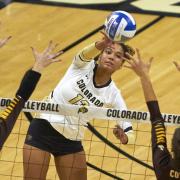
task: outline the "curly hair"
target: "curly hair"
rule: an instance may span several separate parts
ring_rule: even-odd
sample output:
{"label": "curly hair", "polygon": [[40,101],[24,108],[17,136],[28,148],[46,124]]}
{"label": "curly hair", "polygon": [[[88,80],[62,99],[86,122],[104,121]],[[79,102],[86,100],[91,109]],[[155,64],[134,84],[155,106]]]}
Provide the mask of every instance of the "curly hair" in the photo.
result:
{"label": "curly hair", "polygon": [[[124,53],[128,52],[127,53],[128,53],[133,56],[135,54],[135,50],[130,46],[124,43],[120,43],[120,44],[123,49]],[[128,58],[126,55],[126,53],[125,55],[125,57]]]}
{"label": "curly hair", "polygon": [[[123,49],[125,58],[128,58],[126,54],[127,53],[128,53],[133,56],[135,54],[135,50],[130,46],[124,43],[118,43],[122,48]],[[100,55],[96,56],[95,59],[94,57],[95,61],[97,61]],[[103,52],[103,51],[102,50],[102,52]],[[123,61],[124,61],[124,60],[123,59]]]}

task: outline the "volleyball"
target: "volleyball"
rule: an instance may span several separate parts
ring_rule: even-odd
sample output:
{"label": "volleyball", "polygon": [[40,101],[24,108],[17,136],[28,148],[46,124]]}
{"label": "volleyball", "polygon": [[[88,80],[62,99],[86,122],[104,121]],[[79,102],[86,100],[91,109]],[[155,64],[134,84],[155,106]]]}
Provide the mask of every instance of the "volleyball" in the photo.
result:
{"label": "volleyball", "polygon": [[104,26],[105,26],[105,32],[108,37],[112,40],[116,42],[122,42],[131,38],[134,37],[134,36],[136,32],[136,23],[132,15],[127,12],[123,11],[114,11],[106,18]]}

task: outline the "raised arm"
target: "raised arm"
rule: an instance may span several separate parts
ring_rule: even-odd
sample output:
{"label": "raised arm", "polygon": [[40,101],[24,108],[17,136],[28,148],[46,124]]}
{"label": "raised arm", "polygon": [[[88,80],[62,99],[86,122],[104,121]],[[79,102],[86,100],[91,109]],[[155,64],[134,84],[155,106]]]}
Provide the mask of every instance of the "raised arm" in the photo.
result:
{"label": "raised arm", "polygon": [[81,68],[87,65],[87,63],[94,59],[96,56],[100,55],[100,54],[103,50],[106,47],[111,43],[113,42],[109,39],[107,37],[103,32],[101,32],[103,36],[101,39],[87,46],[80,51],[75,57],[73,63],[74,64],[78,67]]}
{"label": "raised arm", "polygon": [[137,56],[133,57],[128,54],[128,55],[130,59],[131,60],[125,59],[129,64],[127,67],[131,69],[139,76],[142,86],[144,93],[145,99],[150,113],[150,117],[152,125],[152,133],[151,131],[152,136],[153,162],[154,167],[157,178],[158,178],[162,175],[163,171],[162,172],[161,168],[168,166],[171,158],[169,152],[167,148],[166,139],[166,134],[165,130],[164,121],[161,114],[156,96],[149,76],[149,72],[151,65],[152,59],[151,57],[147,63],[143,61],[142,62],[141,56],[139,52],[139,50],[137,50]]}
{"label": "raised arm", "polygon": [[32,50],[35,61],[33,65],[32,69],[28,70],[24,76],[22,80],[19,88],[17,91],[16,96],[22,97],[21,98],[25,101],[27,101],[31,95],[35,88],[38,82],[41,75],[42,70],[44,69],[51,64],[55,62],[59,62],[60,60],[61,59],[56,59],[63,53],[62,51],[54,52],[53,52],[57,46],[51,40],[48,46],[44,51],[39,53],[33,47]]}
{"label": "raised arm", "polygon": [[38,53],[33,47],[32,49],[35,61],[34,65],[33,65],[32,69],[28,70],[23,77],[20,85],[16,93],[16,94],[15,98],[11,101],[10,105],[1,113],[0,118],[0,149],[2,148],[4,143],[11,132],[12,129],[15,123],[17,118],[23,107],[25,102],[28,100],[35,88],[39,80],[41,75],[41,71],[46,67],[52,63],[59,61],[60,60],[55,58],[62,54],[62,52],[58,52],[54,53],[53,50],[57,47],[51,41],[46,49],[41,53]]}

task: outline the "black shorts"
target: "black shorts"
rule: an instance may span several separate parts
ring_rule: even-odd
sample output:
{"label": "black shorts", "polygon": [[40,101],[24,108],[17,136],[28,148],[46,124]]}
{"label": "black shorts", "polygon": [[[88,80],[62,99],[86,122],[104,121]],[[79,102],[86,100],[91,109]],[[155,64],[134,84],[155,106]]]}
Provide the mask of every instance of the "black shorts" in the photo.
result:
{"label": "black shorts", "polygon": [[25,143],[32,146],[48,152],[54,155],[55,157],[58,156],[70,154],[78,152],[83,151],[83,147],[81,141],[73,141],[66,138],[61,134],[53,128],[49,122],[43,119],[34,119],[30,124],[27,134],[26,138]]}

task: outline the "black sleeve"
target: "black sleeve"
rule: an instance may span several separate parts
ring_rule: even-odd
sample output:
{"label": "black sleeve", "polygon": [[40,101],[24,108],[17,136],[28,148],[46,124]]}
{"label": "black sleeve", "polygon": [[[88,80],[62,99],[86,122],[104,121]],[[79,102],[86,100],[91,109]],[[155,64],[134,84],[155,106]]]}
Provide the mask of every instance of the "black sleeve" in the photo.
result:
{"label": "black sleeve", "polygon": [[3,146],[4,143],[8,137],[11,132],[13,128],[17,118],[18,118],[19,114],[21,111],[25,103],[25,101],[20,97],[18,96],[14,98],[8,106],[2,113],[0,116],[0,151]]}
{"label": "black sleeve", "polygon": [[154,147],[158,145],[162,144],[166,146],[166,136],[164,123],[164,119],[163,119],[160,111],[159,106],[157,101],[150,101],[146,103],[148,104],[147,105],[150,113],[150,118],[152,126],[152,136],[153,142],[152,146]]}
{"label": "black sleeve", "polygon": [[147,103],[147,104],[150,114],[151,121],[153,122],[159,119],[164,119],[162,117],[158,103],[158,101],[150,101],[148,102]]}
{"label": "black sleeve", "polygon": [[35,88],[41,76],[41,74],[37,72],[32,70],[28,70],[25,74],[22,80],[19,88],[16,93],[16,95],[21,97],[22,98],[26,101],[28,100]]}
{"label": "black sleeve", "polygon": [[148,110],[149,108],[151,122],[152,126],[151,135],[152,133],[152,149],[153,163],[155,170],[155,171],[157,178],[163,173],[163,169],[169,166],[169,165],[171,158],[170,154],[167,148],[166,137],[166,130],[164,125],[164,121],[161,114],[158,103],[157,101],[149,101],[151,102],[147,102]]}
{"label": "black sleeve", "polygon": [[41,74],[32,70],[28,70],[25,74],[22,80],[19,88],[16,93],[16,96],[11,102],[8,106],[2,113],[0,116],[0,149],[1,149],[4,143],[11,132],[13,128],[17,118],[18,118],[19,114],[23,108],[25,103],[29,98],[34,90],[40,78]]}

